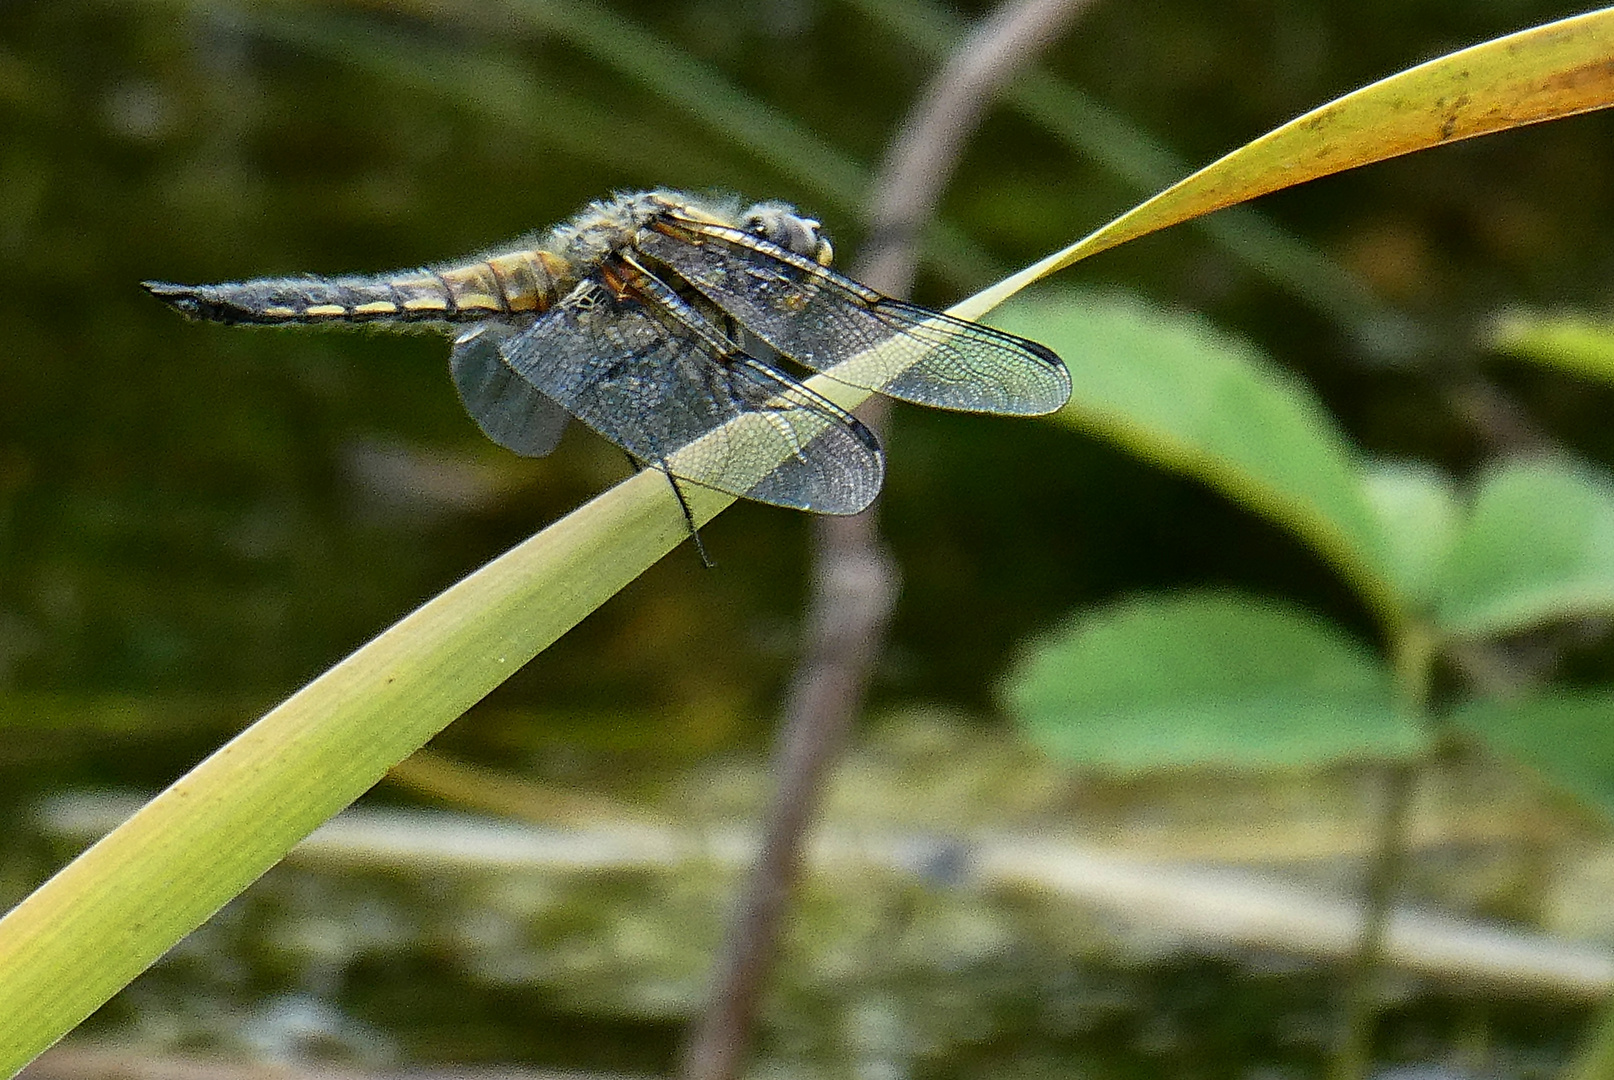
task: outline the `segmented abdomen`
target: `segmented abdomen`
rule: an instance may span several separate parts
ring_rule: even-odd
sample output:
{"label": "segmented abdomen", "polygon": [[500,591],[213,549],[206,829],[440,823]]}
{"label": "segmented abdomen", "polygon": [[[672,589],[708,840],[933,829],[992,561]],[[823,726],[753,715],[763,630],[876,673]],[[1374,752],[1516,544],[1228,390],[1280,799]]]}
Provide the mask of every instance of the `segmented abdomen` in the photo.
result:
{"label": "segmented abdomen", "polygon": [[385,322],[477,322],[504,315],[541,312],[549,307],[566,272],[563,261],[544,251],[518,251],[452,267],[375,276],[270,278],[234,283],[192,286],[147,282],[144,286],[159,298],[191,317],[229,323],[286,324]]}

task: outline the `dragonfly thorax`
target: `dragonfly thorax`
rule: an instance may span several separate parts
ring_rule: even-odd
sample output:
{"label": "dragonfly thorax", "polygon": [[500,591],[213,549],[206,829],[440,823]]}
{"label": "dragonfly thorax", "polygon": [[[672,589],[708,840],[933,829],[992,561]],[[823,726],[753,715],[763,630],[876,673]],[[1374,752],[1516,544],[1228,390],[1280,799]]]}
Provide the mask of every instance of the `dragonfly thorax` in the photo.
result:
{"label": "dragonfly thorax", "polygon": [[684,218],[737,228],[828,267],[834,251],[819,221],[800,214],[792,205],[777,201],[760,202],[742,210],[742,204],[732,200],[704,199],[677,192],[659,190],[620,195],[593,203],[572,219],[554,230],[543,246],[582,272],[635,245],[640,233],[658,220]]}

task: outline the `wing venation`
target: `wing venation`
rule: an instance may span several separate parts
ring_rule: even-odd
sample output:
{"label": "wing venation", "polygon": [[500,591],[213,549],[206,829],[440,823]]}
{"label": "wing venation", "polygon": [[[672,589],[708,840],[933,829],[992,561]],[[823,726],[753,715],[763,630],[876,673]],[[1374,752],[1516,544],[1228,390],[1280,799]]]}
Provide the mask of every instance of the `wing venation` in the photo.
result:
{"label": "wing venation", "polygon": [[472,328],[454,340],[450,356],[451,373],[464,406],[484,433],[495,442],[523,456],[544,457],[554,450],[569,422],[570,413],[507,365],[501,347],[515,332],[499,323],[485,323]]}
{"label": "wing venation", "polygon": [[682,479],[744,498],[821,513],[846,514],[862,511],[878,493],[883,477],[883,456],[871,432],[852,416],[765,363],[728,346],[719,331],[670,291],[652,300],[618,293],[590,278],[531,326],[502,344],[505,363],[533,387],[638,460]]}
{"label": "wing venation", "polygon": [[1056,354],[1035,342],[882,295],[810,260],[733,228],[680,218],[670,230],[645,230],[637,244],[640,251],[667,267],[778,352],[841,381],[915,403],[958,410],[1015,415],[1037,415],[1058,409],[1070,398],[1070,376]]}

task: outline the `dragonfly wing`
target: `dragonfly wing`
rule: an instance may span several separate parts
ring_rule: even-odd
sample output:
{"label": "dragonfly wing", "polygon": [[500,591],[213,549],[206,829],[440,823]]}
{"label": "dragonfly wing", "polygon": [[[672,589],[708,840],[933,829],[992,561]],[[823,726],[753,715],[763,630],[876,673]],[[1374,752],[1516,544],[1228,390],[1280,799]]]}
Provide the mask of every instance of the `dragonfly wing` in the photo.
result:
{"label": "dragonfly wing", "polygon": [[571,418],[564,408],[515,372],[505,361],[501,347],[515,331],[499,323],[485,323],[468,330],[454,341],[450,358],[453,379],[467,410],[490,439],[520,455],[542,458],[554,450]]}
{"label": "dragonfly wing", "polygon": [[589,278],[533,325],[503,344],[504,359],[516,373],[590,427],[641,461],[687,481],[757,501],[830,514],[857,513],[874,500],[883,479],[883,456],[872,433],[854,417],[767,364],[723,344],[720,333],[695,314],[617,292]]}
{"label": "dragonfly wing", "polygon": [[855,358],[855,362],[832,373],[837,380],[912,402],[958,410],[1017,415],[1043,414],[1060,408],[1070,397],[1069,374],[1056,354],[1035,342],[882,295],[809,259],[734,228],[680,218],[642,233],[636,247],[671,269],[712,302],[782,354],[823,373]]}

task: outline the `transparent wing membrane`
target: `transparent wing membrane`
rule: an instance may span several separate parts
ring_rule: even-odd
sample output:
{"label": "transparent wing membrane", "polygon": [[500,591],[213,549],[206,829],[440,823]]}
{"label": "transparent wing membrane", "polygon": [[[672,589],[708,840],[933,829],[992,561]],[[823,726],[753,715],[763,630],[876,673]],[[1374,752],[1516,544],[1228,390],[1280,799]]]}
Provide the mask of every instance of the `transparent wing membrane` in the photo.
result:
{"label": "transparent wing membrane", "polygon": [[503,343],[503,355],[510,368],[573,415],[636,458],[690,482],[762,502],[829,514],[856,513],[872,502],[883,480],[883,456],[872,434],[855,418],[771,367],[733,348],[713,325],[669,291],[648,304],[590,278],[526,330]]}
{"label": "transparent wing membrane", "polygon": [[461,335],[453,344],[450,360],[454,383],[467,410],[488,438],[520,455],[542,458],[554,450],[571,418],[567,411],[507,365],[501,347],[515,332],[499,324],[482,324]]}
{"label": "transparent wing membrane", "polygon": [[674,271],[709,300],[779,352],[814,370],[827,371],[855,358],[855,363],[833,374],[839,380],[904,400],[958,410],[1028,416],[1055,411],[1069,399],[1069,375],[1057,356],[1041,345],[997,330],[888,298],[816,263],[735,228],[679,219],[666,230],[645,230],[636,248]]}

